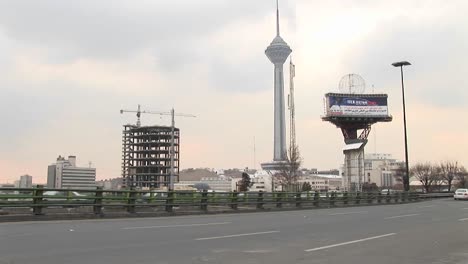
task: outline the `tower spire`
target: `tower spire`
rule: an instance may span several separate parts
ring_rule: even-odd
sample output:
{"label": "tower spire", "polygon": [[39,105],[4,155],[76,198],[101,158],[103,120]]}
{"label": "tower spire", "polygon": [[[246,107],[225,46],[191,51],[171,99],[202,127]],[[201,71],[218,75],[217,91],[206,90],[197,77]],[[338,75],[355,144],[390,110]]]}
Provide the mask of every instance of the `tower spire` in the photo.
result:
{"label": "tower spire", "polygon": [[277,28],[276,28],[277,30],[277,36],[281,35],[280,34],[280,30],[279,17],[279,4],[278,0],[276,0],[277,7],[276,18],[277,26],[276,24]]}

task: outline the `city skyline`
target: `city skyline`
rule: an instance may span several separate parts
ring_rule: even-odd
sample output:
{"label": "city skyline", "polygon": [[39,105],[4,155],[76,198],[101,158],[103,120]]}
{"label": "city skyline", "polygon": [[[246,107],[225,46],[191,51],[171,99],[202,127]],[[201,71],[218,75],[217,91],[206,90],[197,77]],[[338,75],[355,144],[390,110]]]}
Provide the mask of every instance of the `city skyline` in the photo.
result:
{"label": "city skyline", "polygon": [[[177,125],[181,130],[181,168],[200,167],[218,168],[253,167],[253,140],[255,136],[257,169],[262,161],[271,160],[273,121],[271,117],[273,102],[271,64],[264,57],[265,44],[270,42],[275,33],[275,1],[208,1],[140,2],[126,1],[97,3],[79,2],[72,8],[67,8],[67,4],[55,1],[0,2],[0,70],[0,117],[5,125],[2,129],[0,143],[0,182],[13,181],[23,174],[34,175],[34,181],[45,183],[48,165],[60,154],[80,156],[83,166],[90,160],[98,170],[98,180],[120,176],[121,138],[122,125],[135,122],[137,117],[119,115],[119,109],[141,103],[147,110],[166,111],[173,106],[177,111],[197,114],[197,120],[179,119]],[[339,79],[347,73],[359,73],[367,82],[367,91],[389,93],[389,110],[395,122],[374,126],[365,152],[389,153],[401,160],[404,154],[402,128],[400,78],[398,70],[391,66],[392,61],[409,60],[413,65],[405,69],[405,80],[410,164],[420,161],[457,160],[466,167],[468,163],[464,150],[468,148],[468,126],[459,116],[467,111],[468,90],[461,79],[464,75],[465,45],[468,41],[468,21],[463,12],[468,6],[465,1],[434,1],[430,3],[417,1],[372,2],[366,1],[329,1],[280,1],[282,35],[294,51],[295,71],[296,132],[305,167],[337,168],[343,163],[341,131],[320,120],[323,113],[323,95],[327,92],[337,92]],[[170,125],[169,118],[142,116],[142,125]]]}

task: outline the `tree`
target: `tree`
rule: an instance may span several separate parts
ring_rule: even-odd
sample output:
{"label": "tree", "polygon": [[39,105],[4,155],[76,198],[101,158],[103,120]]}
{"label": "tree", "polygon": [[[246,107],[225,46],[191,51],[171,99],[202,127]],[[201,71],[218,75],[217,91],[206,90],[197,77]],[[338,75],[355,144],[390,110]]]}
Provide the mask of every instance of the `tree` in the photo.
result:
{"label": "tree", "polygon": [[283,186],[290,187],[296,184],[298,180],[299,176],[299,169],[302,163],[302,159],[300,155],[299,149],[297,145],[294,145],[289,148],[286,161],[281,165],[280,170],[273,175],[276,182]]}
{"label": "tree", "polygon": [[312,190],[312,187],[310,183],[308,182],[304,182],[301,189],[303,190],[301,191],[307,192]]}
{"label": "tree", "polygon": [[429,163],[418,163],[412,167],[410,172],[412,172],[410,174],[414,175],[421,183],[426,191],[426,192],[430,192],[431,188],[431,187],[434,183],[434,182],[438,180],[438,176],[433,166]]}
{"label": "tree", "polygon": [[458,183],[458,187],[463,188],[464,188],[468,187],[468,173],[465,167],[463,166],[461,166],[456,173],[456,179]]}
{"label": "tree", "polygon": [[380,189],[379,188],[376,183],[365,182],[364,184],[363,182],[362,188],[362,192],[376,192]]}
{"label": "tree", "polygon": [[441,162],[439,166],[440,168],[440,176],[447,182],[448,186],[448,190],[450,193],[451,189],[452,183],[460,169],[460,167],[457,161],[444,161],[446,162]]}
{"label": "tree", "polygon": [[406,168],[404,163],[399,163],[397,166],[397,168],[393,170],[394,180],[395,178],[396,183],[401,184],[403,184],[403,178],[406,174]]}
{"label": "tree", "polygon": [[238,187],[239,185],[239,190],[240,192],[244,192],[248,191],[248,189],[253,185],[253,181],[252,183],[250,177],[246,172],[243,172],[241,182],[240,180]]}
{"label": "tree", "polygon": [[195,183],[193,187],[195,188],[199,191],[203,190],[207,190],[211,189],[209,185],[206,183],[198,182],[200,183]]}

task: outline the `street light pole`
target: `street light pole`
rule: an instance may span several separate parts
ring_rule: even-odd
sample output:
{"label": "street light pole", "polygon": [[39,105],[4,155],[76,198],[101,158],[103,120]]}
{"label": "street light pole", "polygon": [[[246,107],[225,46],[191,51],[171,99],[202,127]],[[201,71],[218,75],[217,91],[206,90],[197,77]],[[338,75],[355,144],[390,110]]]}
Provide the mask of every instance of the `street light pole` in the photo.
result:
{"label": "street light pole", "polygon": [[409,177],[409,168],[408,147],[407,133],[406,116],[405,95],[404,87],[403,66],[407,66],[412,65],[408,62],[406,61],[402,61],[400,62],[396,62],[391,64],[395,67],[400,67],[401,77],[402,94],[403,106],[403,111],[404,133],[405,155],[406,170],[406,174],[403,180],[404,189],[405,191],[409,191],[410,190]]}

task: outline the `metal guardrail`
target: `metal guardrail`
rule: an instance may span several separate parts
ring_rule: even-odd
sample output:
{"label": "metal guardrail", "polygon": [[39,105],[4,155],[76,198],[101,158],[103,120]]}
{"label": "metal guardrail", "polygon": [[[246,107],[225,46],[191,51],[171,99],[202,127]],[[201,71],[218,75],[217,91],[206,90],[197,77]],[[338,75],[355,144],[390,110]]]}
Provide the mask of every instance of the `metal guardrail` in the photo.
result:
{"label": "metal guardrail", "polygon": [[[101,188],[93,189],[48,189],[39,186],[35,188],[0,188],[0,209],[7,211],[14,208],[30,208],[33,215],[53,214],[53,212],[46,212],[50,208],[85,208],[92,209],[93,214],[102,215],[105,208],[119,208],[129,213],[137,213],[143,208],[163,208],[166,212],[171,213],[176,209],[180,211],[189,211],[194,209],[203,212],[210,210],[229,210],[250,209],[257,210],[279,208],[308,208],[353,206],[377,204],[391,204],[411,202],[442,196],[427,194],[422,194],[411,192],[383,193],[340,193],[332,192],[328,193],[310,192],[213,192],[205,191],[201,192],[187,191],[163,192],[131,190],[105,190]],[[443,194],[447,197],[454,194]]]}

